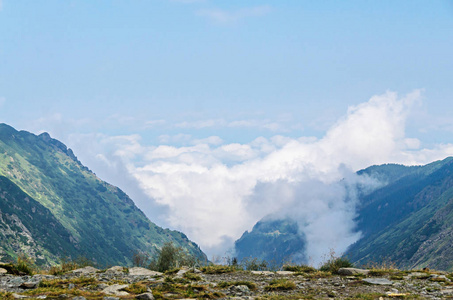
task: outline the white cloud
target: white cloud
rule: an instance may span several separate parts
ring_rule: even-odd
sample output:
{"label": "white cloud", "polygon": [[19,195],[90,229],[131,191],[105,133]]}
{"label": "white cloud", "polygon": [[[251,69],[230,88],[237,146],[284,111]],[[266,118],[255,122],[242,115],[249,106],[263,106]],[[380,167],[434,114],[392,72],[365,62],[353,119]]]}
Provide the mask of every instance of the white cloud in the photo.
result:
{"label": "white cloud", "polygon": [[197,14],[200,16],[206,17],[211,20],[217,23],[224,24],[229,24],[238,22],[239,20],[251,17],[257,17],[266,15],[271,12],[271,7],[268,5],[264,5],[262,6],[258,6],[246,8],[238,9],[240,10],[230,11],[219,9],[203,9],[198,11]]}
{"label": "white cloud", "polygon": [[[358,238],[358,233],[353,232],[354,201],[345,199],[345,189],[336,183],[342,178],[353,176],[353,172],[370,165],[392,162],[411,164],[427,163],[453,154],[453,144],[440,145],[432,149],[421,148],[421,141],[405,136],[405,119],[420,95],[417,91],[401,99],[391,92],[372,97],[369,101],[349,108],[347,114],[333,125],[322,138],[303,137],[294,139],[278,135],[270,139],[258,138],[248,144],[224,144],[220,138],[212,137],[204,141],[193,141],[191,146],[181,147],[166,146],[150,147],[141,145],[139,137],[119,138],[115,155],[122,160],[129,173],[139,183],[142,190],[156,203],[168,207],[168,213],[165,217],[166,224],[184,232],[210,254],[223,254],[214,252],[240,237],[244,231],[251,228],[259,219],[271,213],[288,213],[288,207],[307,213],[297,215],[307,237],[309,254],[327,252],[326,246],[335,247],[338,253]],[[214,121],[196,124],[195,128],[215,123]]]}

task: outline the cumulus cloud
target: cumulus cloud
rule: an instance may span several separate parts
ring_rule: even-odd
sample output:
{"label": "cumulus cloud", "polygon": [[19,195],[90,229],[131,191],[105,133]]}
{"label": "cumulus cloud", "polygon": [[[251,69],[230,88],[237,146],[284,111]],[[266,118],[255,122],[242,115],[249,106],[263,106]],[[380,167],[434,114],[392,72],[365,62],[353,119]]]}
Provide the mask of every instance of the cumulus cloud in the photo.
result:
{"label": "cumulus cloud", "polygon": [[264,6],[259,6],[244,8],[237,10],[233,11],[229,11],[220,9],[203,9],[198,11],[197,15],[204,17],[206,17],[211,20],[217,23],[224,24],[228,24],[235,23],[240,20],[246,18],[253,17],[257,17],[266,15],[271,12],[271,7],[268,5],[262,5]]}
{"label": "cumulus cloud", "polygon": [[[179,147],[162,145],[157,147],[143,145],[138,136],[121,137],[107,141],[115,144],[114,155],[121,160],[129,173],[154,203],[167,208],[167,214],[163,216],[166,225],[183,231],[210,255],[218,254],[249,229],[261,218],[272,213],[293,214],[307,238],[307,253],[315,262],[332,247],[340,254],[348,245],[358,239],[360,233],[354,232],[355,197],[351,194],[351,186],[362,180],[353,172],[371,165],[392,162],[410,164],[423,164],[453,154],[453,145],[447,144],[430,149],[421,148],[421,142],[405,135],[405,122],[408,114],[420,97],[420,92],[416,91],[402,98],[391,92],[372,97],[369,101],[349,108],[345,116],[336,122],[322,138],[302,137],[297,139],[279,136],[268,139],[261,137],[246,144],[224,144],[220,138],[214,137],[193,142],[190,146]],[[147,214],[146,203],[138,203]]]}

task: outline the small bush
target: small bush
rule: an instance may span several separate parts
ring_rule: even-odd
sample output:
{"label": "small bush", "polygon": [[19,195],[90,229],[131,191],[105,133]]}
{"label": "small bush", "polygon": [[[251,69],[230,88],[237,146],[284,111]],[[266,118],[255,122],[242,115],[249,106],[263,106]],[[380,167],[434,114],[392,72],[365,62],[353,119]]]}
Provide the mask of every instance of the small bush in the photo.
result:
{"label": "small bush", "polygon": [[185,278],[192,281],[200,281],[202,280],[201,276],[195,274],[191,272],[188,272],[183,275],[184,277]]}
{"label": "small bush", "polygon": [[244,258],[241,263],[241,264],[245,270],[254,271],[261,271],[268,270],[268,263],[264,260],[260,260],[256,258]]}
{"label": "small bush", "polygon": [[330,259],[320,267],[321,272],[322,271],[327,271],[332,273],[333,274],[338,274],[338,270],[341,268],[346,268],[353,267],[353,264],[346,258],[341,257],[335,258],[333,257]]}
{"label": "small bush", "polygon": [[15,269],[20,272],[24,273],[28,275],[33,275],[33,274],[37,269],[37,268],[34,263],[33,260],[28,257],[24,255],[19,255],[15,264],[14,265]]}

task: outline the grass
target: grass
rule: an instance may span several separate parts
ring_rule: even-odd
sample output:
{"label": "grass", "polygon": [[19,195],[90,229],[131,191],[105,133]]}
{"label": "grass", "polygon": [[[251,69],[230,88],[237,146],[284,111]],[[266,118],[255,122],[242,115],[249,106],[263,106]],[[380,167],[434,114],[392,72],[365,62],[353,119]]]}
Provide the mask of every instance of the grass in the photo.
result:
{"label": "grass", "polygon": [[295,265],[289,264],[291,265],[284,265],[282,268],[282,270],[286,271],[290,271],[300,273],[312,273],[317,271],[315,268],[307,265],[302,264],[300,265]]}
{"label": "grass", "polygon": [[237,268],[233,266],[219,265],[209,265],[211,266],[206,266],[201,268],[201,270],[203,273],[210,274],[217,274],[230,273],[234,272],[238,270]]}
{"label": "grass", "polygon": [[264,288],[267,291],[283,291],[292,290],[296,288],[296,284],[294,282],[287,279],[273,279],[269,284],[269,285]]}

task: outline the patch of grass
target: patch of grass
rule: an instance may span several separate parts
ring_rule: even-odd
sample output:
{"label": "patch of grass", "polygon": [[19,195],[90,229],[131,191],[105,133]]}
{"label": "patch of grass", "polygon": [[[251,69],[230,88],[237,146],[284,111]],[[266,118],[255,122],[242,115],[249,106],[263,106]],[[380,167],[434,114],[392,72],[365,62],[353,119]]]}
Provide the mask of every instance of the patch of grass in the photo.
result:
{"label": "patch of grass", "polygon": [[236,286],[243,285],[247,286],[250,290],[257,290],[257,286],[254,282],[248,281],[234,281],[228,282],[222,281],[217,284],[218,287],[222,288],[226,288],[230,286]]}
{"label": "patch of grass", "polygon": [[9,300],[16,299],[13,297],[13,293],[10,292],[0,291],[0,298],[2,299]]}
{"label": "patch of grass", "polygon": [[210,274],[216,274],[231,273],[237,271],[237,268],[233,266],[219,265],[212,265],[208,266],[205,266],[201,268],[201,270],[203,273]]}
{"label": "patch of grass", "polygon": [[309,273],[297,273],[294,275],[302,275],[306,278],[313,279],[323,278],[327,278],[332,276],[332,273],[328,271],[315,271],[317,272]]}
{"label": "patch of grass", "polygon": [[310,266],[301,264],[302,265],[284,265],[282,268],[282,270],[286,271],[290,271],[300,273],[312,273],[317,271],[315,268]]}
{"label": "patch of grass", "polygon": [[36,272],[38,268],[37,267],[34,263],[33,260],[25,255],[19,255],[14,266],[16,270],[27,275],[32,275]]}
{"label": "patch of grass", "polygon": [[191,272],[188,272],[183,275],[184,277],[185,278],[192,281],[200,281],[202,280],[201,276],[198,275]]}
{"label": "patch of grass", "polygon": [[126,288],[124,290],[132,294],[140,294],[148,292],[148,287],[147,282],[138,282],[130,285]]}
{"label": "patch of grass", "polygon": [[273,279],[269,284],[269,285],[264,288],[267,291],[279,291],[292,290],[296,288],[296,284],[292,281],[285,279]]}

